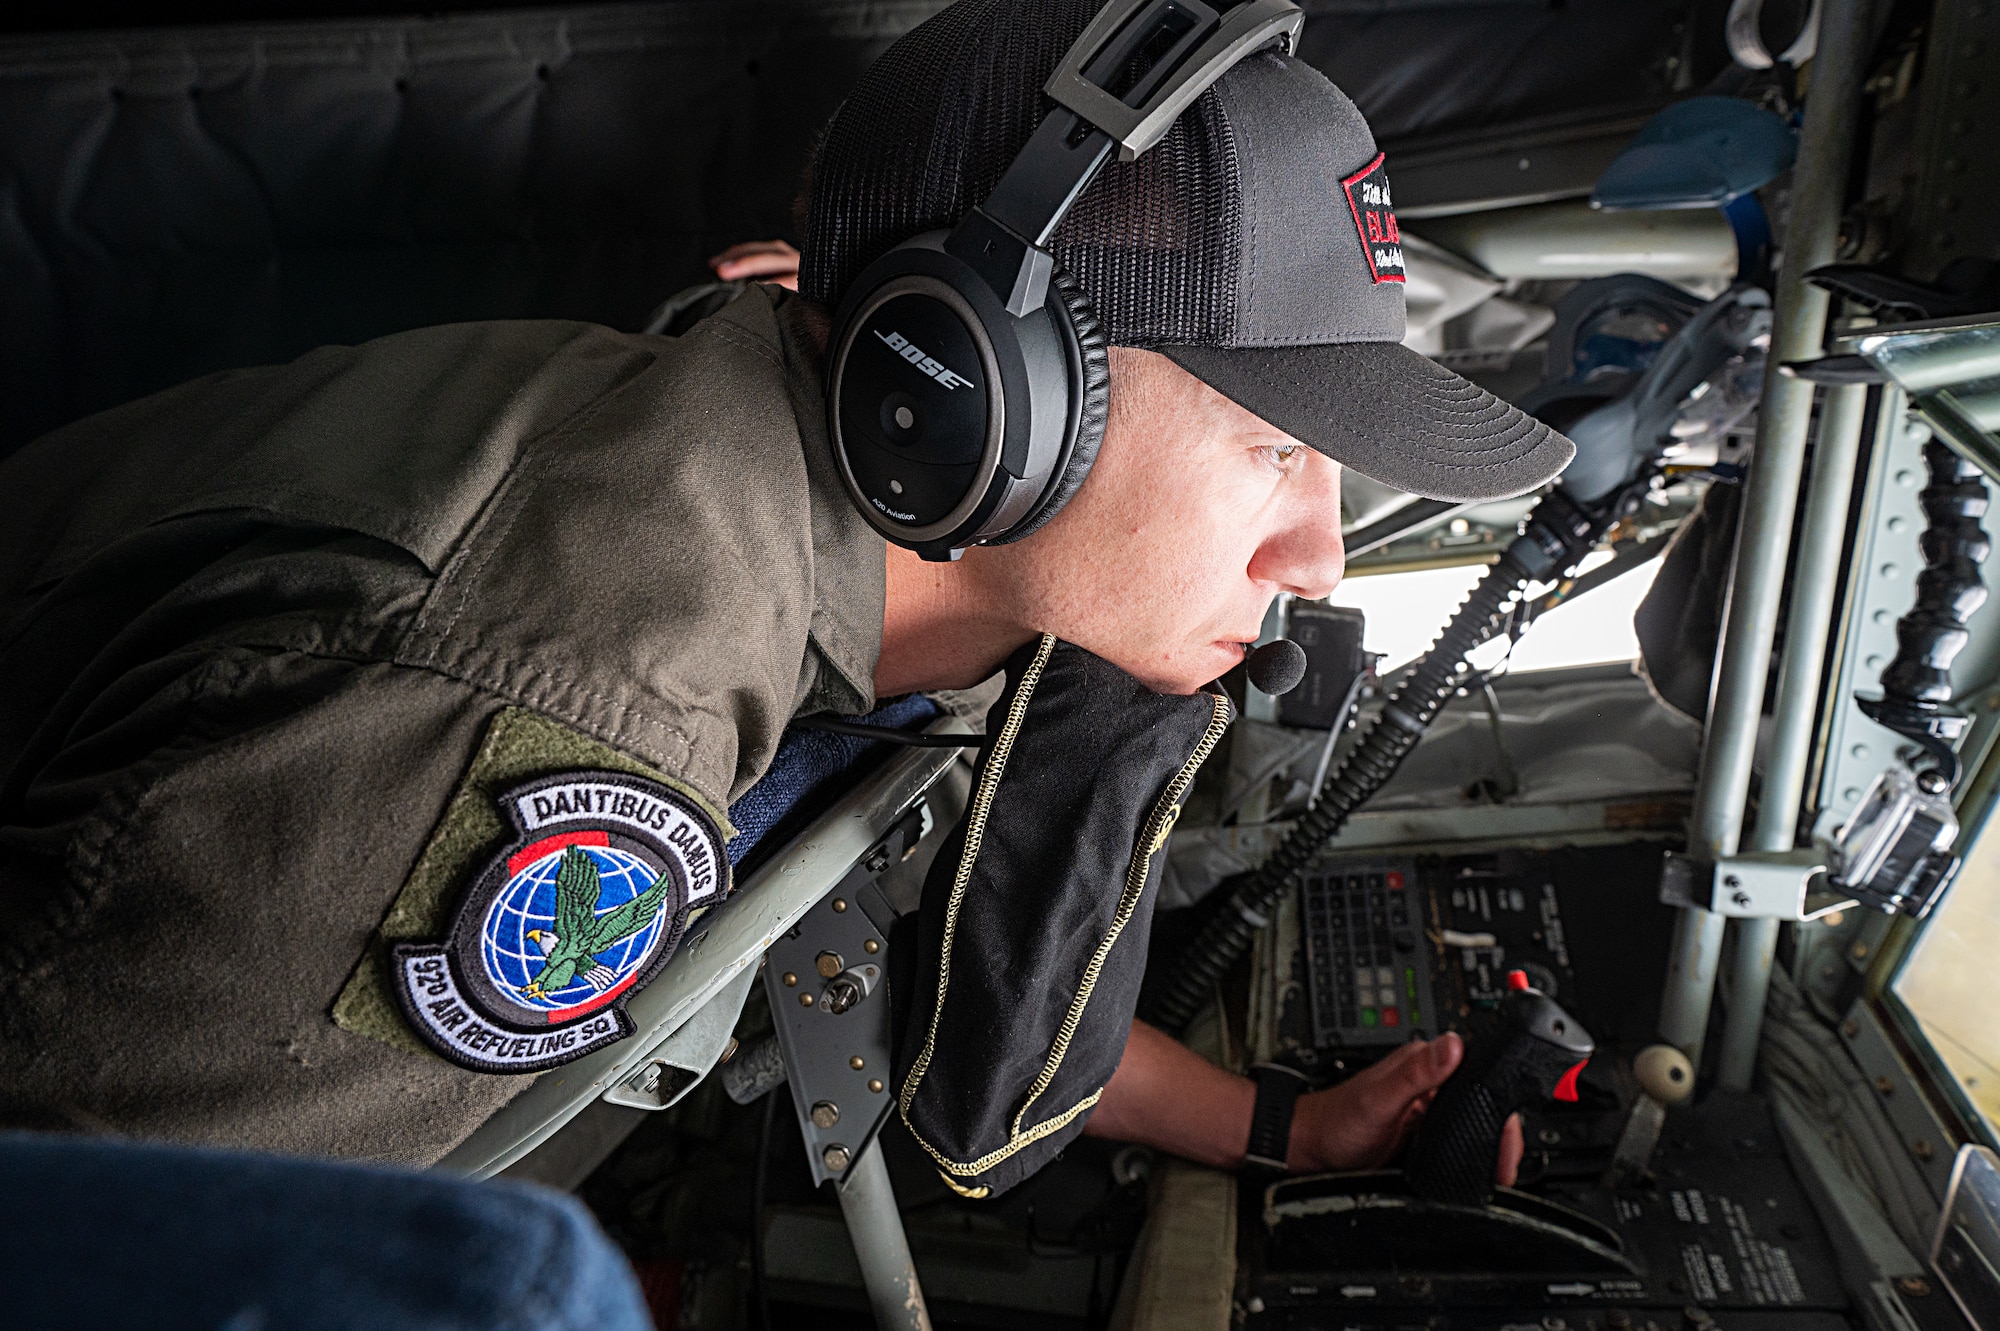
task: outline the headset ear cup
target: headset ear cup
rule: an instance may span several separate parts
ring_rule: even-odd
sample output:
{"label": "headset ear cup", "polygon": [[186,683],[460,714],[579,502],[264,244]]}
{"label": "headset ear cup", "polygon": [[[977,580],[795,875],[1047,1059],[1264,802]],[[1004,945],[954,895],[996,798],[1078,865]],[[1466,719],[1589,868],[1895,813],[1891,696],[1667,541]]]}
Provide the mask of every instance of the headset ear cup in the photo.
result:
{"label": "headset ear cup", "polygon": [[1109,386],[1108,353],[1103,331],[1087,291],[1060,265],[1055,266],[1050,283],[1051,307],[1066,319],[1075,336],[1081,363],[1080,388],[1081,404],[1075,438],[1070,446],[1061,473],[1039,504],[1015,528],[990,543],[1004,545],[1024,538],[1039,529],[1068,503],[1091,470],[1102,442],[1108,416]]}

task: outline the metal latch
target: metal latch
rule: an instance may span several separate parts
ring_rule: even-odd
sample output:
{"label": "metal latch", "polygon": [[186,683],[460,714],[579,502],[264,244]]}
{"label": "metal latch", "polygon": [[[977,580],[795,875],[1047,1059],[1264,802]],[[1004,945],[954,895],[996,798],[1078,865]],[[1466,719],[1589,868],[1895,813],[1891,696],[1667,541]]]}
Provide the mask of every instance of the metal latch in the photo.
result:
{"label": "metal latch", "polygon": [[1835,889],[1827,873],[1827,856],[1817,849],[1786,852],[1754,852],[1713,860],[1669,852],[1663,866],[1659,899],[1670,905],[1699,907],[1718,915],[1741,918],[1771,918],[1804,922],[1856,905],[1855,897]]}

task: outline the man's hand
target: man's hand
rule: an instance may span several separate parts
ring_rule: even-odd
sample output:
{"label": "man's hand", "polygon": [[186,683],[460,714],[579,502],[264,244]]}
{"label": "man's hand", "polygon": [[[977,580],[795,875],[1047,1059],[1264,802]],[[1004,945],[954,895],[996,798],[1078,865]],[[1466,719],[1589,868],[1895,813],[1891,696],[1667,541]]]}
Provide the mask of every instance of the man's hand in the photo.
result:
{"label": "man's hand", "polygon": [[[1463,1059],[1464,1044],[1454,1032],[1433,1041],[1413,1041],[1338,1086],[1300,1097],[1295,1109],[1288,1164],[1295,1171],[1340,1171],[1378,1168],[1388,1164],[1411,1138],[1437,1092]],[[1507,1120],[1502,1136],[1495,1181],[1512,1186],[1525,1150],[1521,1122],[1516,1114]]]}
{"label": "man's hand", "polygon": [[[1086,1134],[1137,1142],[1207,1164],[1234,1169],[1243,1163],[1255,1093],[1253,1083],[1215,1066],[1156,1028],[1134,1021],[1120,1065],[1086,1126]],[[1414,1041],[1340,1085],[1300,1097],[1295,1107],[1287,1164],[1294,1171],[1346,1171],[1376,1168],[1391,1162],[1412,1135],[1436,1093],[1464,1057],[1464,1044],[1455,1033],[1433,1041]],[[1517,1115],[1504,1128],[1495,1179],[1504,1186],[1514,1183],[1525,1146]]]}
{"label": "man's hand", "polygon": [[774,284],[797,291],[801,259],[800,252],[783,240],[741,242],[731,246],[708,262],[718,278],[724,281],[753,280]]}

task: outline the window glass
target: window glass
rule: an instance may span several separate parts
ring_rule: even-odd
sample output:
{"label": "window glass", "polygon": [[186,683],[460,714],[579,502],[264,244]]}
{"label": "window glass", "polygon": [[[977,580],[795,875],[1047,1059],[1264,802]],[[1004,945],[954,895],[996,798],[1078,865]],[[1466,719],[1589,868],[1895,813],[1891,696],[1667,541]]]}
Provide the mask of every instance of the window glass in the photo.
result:
{"label": "window glass", "polygon": [[[1330,603],[1362,609],[1367,618],[1365,638],[1368,650],[1383,653],[1382,672],[1394,671],[1426,650],[1487,569],[1482,564],[1360,576],[1343,581],[1329,599]],[[1541,616],[1515,647],[1508,668],[1514,672],[1637,659],[1638,649],[1631,618],[1661,564],[1655,560]],[[1507,651],[1503,640],[1484,646],[1473,658],[1480,668],[1491,668]],[[1583,566],[1586,572],[1611,559],[1609,552],[1591,554]]]}
{"label": "window glass", "polygon": [[1894,991],[1915,1018],[1934,1051],[1993,1130],[2000,1126],[2000,1013],[1993,986],[1993,972],[2000,955],[2000,823],[1992,823],[1967,851],[1960,875],[1926,921],[1895,982]]}

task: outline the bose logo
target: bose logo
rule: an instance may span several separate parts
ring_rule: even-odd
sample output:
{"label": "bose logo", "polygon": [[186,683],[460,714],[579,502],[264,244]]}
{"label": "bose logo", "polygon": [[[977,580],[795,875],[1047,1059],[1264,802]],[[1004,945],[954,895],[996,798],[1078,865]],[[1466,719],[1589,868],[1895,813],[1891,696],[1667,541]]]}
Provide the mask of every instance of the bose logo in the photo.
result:
{"label": "bose logo", "polygon": [[954,390],[960,386],[970,386],[971,381],[946,368],[938,361],[927,355],[898,332],[886,334],[871,329],[878,338],[905,360],[948,390]]}

